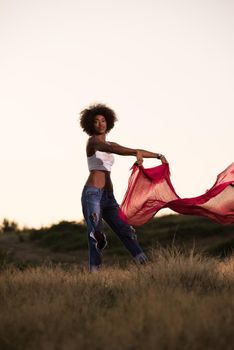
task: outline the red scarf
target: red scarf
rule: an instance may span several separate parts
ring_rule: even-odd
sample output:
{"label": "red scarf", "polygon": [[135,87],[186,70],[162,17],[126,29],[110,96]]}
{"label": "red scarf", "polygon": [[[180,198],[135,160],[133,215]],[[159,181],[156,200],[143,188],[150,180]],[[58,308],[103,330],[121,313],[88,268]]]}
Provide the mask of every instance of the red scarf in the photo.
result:
{"label": "red scarf", "polygon": [[144,224],[150,220],[161,208],[169,208],[181,214],[198,215],[207,217],[219,223],[226,224],[230,224],[234,223],[234,162],[220,174],[219,174],[215,183],[205,194],[192,198],[180,198],[176,193],[170,180],[170,176],[169,165],[165,163],[156,167],[146,169],[142,166],[133,165],[131,174],[129,179],[128,188],[121,205],[119,213],[122,219],[130,225],[139,226]]}

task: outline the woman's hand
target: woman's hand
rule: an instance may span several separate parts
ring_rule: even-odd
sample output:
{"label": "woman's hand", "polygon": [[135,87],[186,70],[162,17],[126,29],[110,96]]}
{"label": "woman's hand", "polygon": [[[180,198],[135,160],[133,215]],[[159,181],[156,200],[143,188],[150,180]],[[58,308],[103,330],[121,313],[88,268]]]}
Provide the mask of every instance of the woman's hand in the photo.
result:
{"label": "woman's hand", "polygon": [[139,150],[137,150],[136,154],[137,162],[138,166],[141,166],[143,163],[143,159],[142,152]]}
{"label": "woman's hand", "polygon": [[165,156],[161,154],[158,154],[158,159],[160,159],[162,163],[168,163],[168,162]]}
{"label": "woman's hand", "polygon": [[168,163],[168,162],[165,156],[163,155],[162,154],[161,161],[163,163]]}

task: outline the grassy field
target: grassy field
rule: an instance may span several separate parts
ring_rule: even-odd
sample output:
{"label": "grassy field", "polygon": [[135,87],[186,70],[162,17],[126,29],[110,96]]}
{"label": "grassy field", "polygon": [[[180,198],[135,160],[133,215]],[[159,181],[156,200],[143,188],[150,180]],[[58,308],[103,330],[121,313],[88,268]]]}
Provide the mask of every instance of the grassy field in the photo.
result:
{"label": "grassy field", "polygon": [[98,274],[89,274],[87,267],[87,253],[86,228],[82,223],[68,222],[64,221],[41,229],[18,229],[3,231],[0,235],[0,350],[76,350],[80,349],[105,350],[175,349],[204,350],[233,349],[234,339],[233,325],[234,321],[234,255],[234,225],[222,226],[203,218],[175,215],[170,215],[153,220],[137,230],[139,240],[151,261],[145,266],[136,266],[120,241],[106,228],[109,244],[103,255],[104,267]]}
{"label": "grassy field", "polygon": [[174,248],[162,248],[151,251],[151,261],[148,265],[139,267],[128,262],[124,269],[115,264],[95,274],[89,274],[86,269],[74,264],[66,267],[47,263],[38,267],[28,267],[21,270],[12,265],[2,267],[0,278],[0,350],[44,350],[111,349],[115,350],[153,349],[188,349],[192,350],[207,349],[233,349],[234,339],[233,325],[234,321],[234,258],[221,261],[216,258],[206,258],[191,251],[187,255]]}

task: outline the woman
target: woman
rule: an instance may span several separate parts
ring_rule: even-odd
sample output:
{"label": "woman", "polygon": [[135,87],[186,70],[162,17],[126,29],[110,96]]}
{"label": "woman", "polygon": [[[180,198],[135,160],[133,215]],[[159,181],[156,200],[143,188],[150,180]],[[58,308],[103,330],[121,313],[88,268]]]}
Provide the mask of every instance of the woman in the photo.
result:
{"label": "woman", "polygon": [[101,257],[101,253],[107,244],[106,236],[103,231],[102,218],[117,235],[134,258],[136,262],[143,264],[147,261],[147,257],[138,243],[135,231],[133,227],[128,225],[122,221],[118,214],[119,207],[113,193],[113,187],[110,175],[111,170],[114,160],[113,153],[125,156],[135,156],[139,167],[143,162],[143,158],[157,158],[166,163],[165,157],[161,154],[139,149],[133,149],[121,146],[115,142],[106,142],[106,135],[113,127],[117,119],[114,111],[103,104],[94,104],[80,112],[80,124],[83,130],[90,136],[88,140],[86,149],[88,166],[90,173],[83,190],[82,195],[82,207],[85,220],[87,224],[89,253],[89,263],[91,272],[97,271],[101,266],[102,261]]}

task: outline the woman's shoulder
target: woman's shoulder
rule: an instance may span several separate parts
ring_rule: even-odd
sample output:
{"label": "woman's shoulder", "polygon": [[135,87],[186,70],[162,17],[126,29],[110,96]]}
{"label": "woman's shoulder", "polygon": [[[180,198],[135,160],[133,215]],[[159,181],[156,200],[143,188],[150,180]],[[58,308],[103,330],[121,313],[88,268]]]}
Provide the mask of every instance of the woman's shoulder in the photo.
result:
{"label": "woman's shoulder", "polygon": [[87,140],[86,149],[86,153],[88,157],[94,154],[95,152],[93,136],[92,136]]}
{"label": "woman's shoulder", "polygon": [[104,143],[109,144],[111,143],[107,142],[100,141],[100,139],[94,135],[92,136],[90,136],[87,142],[86,149],[87,156],[93,155],[98,148],[99,148],[98,145],[100,145]]}
{"label": "woman's shoulder", "polygon": [[90,145],[95,147],[95,145],[100,144],[107,144],[112,145],[110,144],[115,144],[114,142],[108,141],[105,140],[105,141],[100,140],[96,135],[92,135],[94,136],[90,136],[87,142],[87,145]]}

